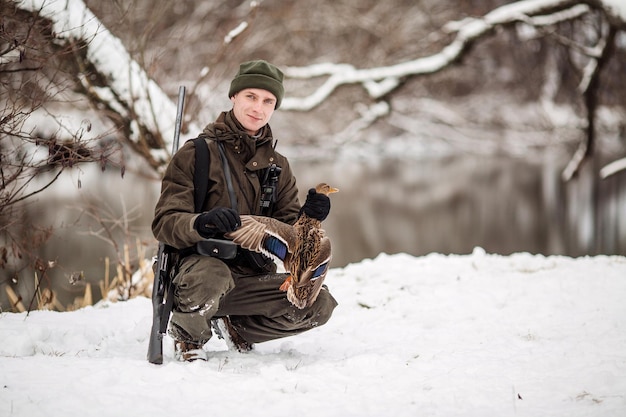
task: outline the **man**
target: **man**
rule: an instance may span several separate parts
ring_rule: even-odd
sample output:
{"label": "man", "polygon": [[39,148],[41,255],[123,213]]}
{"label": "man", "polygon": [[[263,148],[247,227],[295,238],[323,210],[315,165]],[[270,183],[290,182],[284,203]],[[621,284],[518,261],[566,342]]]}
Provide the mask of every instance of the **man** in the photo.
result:
{"label": "man", "polygon": [[[174,278],[174,305],[168,333],[175,339],[177,357],[183,360],[208,359],[202,347],[212,336],[212,329],[233,347],[242,352],[252,350],[253,344],[300,333],[326,323],[337,303],[325,287],[312,306],[304,309],[294,307],[279,288],[286,275],[276,273],[276,265],[261,255],[238,248],[236,258],[228,259],[199,255],[193,249],[195,244],[205,238],[220,238],[240,225],[240,214],[268,215],[286,223],[293,224],[302,212],[321,221],[329,214],[330,202],[327,196],[320,194],[309,194],[304,205],[300,207],[296,182],[286,158],[275,150],[275,141],[268,123],[275,109],[279,108],[284,95],[283,74],[277,67],[263,60],[244,62],[231,83],[229,93],[232,109],[219,115],[216,121],[205,128],[201,135],[209,149],[208,190],[202,211],[197,214],[194,209],[194,179],[195,147],[193,141],[188,141],[173,157],[165,173],[152,227],[154,235],[158,240],[182,251],[177,274]],[[262,183],[271,164],[277,165],[280,169],[269,213],[261,207]],[[225,157],[224,164],[220,156],[221,147]],[[234,197],[229,195],[229,179]],[[231,172],[228,179],[224,168]]]}

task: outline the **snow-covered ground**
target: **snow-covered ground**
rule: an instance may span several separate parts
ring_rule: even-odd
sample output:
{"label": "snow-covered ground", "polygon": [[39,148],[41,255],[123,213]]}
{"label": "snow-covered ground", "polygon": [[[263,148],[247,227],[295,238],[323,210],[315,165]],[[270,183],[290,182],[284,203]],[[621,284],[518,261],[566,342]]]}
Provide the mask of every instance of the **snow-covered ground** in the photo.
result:
{"label": "snow-covered ground", "polygon": [[37,311],[26,314],[3,313],[0,318],[0,416],[218,416],[522,416],[625,416],[626,408],[626,257],[613,256],[573,258],[521,254],[498,256],[476,249],[472,254],[414,257],[403,254],[383,255],[331,271],[326,281],[340,304],[329,324],[296,337],[258,345],[249,355],[227,351],[222,341],[215,338],[204,347],[211,351],[209,362],[180,363],[173,360],[172,339],[166,338],[164,365],[153,365],[146,361],[147,340],[151,321],[151,301],[145,298],[112,304],[103,304],[68,313]]}

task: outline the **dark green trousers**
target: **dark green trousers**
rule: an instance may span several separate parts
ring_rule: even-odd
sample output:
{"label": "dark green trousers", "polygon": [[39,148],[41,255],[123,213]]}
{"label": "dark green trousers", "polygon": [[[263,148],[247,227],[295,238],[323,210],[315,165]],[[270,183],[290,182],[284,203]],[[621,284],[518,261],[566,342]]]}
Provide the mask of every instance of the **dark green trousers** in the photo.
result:
{"label": "dark green trousers", "polygon": [[297,334],[324,324],[328,321],[337,303],[325,286],[313,305],[309,308],[299,309],[293,306],[286,298],[286,293],[278,289],[288,274],[267,274],[247,276],[235,276],[225,263],[217,258],[198,255],[190,255],[183,259],[174,280],[174,306],[170,326],[170,332],[175,338],[204,343],[209,340],[212,335],[210,320],[214,317],[229,316],[233,325],[241,336],[250,343],[257,343]]}

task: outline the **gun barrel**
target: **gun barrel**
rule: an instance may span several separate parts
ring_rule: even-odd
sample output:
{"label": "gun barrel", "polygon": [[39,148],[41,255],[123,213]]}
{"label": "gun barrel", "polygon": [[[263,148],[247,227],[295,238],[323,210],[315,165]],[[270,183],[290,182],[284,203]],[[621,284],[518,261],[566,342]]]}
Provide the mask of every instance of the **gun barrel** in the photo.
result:
{"label": "gun barrel", "polygon": [[179,145],[179,141],[182,124],[183,113],[186,89],[183,85],[179,86],[179,91],[177,107],[177,112],[176,116],[174,137],[172,147],[172,155],[178,151]]}
{"label": "gun barrel", "polygon": [[[150,363],[157,364],[163,364],[163,335],[165,334],[173,301],[171,293],[168,293],[171,287],[169,272],[171,265],[169,261],[169,254],[163,242],[160,242],[157,258],[152,293],[153,315],[153,321],[150,334],[147,358]],[[179,90],[174,136],[172,146],[172,156],[176,153],[179,146],[179,141],[182,123],[185,94],[186,88],[180,85]]]}

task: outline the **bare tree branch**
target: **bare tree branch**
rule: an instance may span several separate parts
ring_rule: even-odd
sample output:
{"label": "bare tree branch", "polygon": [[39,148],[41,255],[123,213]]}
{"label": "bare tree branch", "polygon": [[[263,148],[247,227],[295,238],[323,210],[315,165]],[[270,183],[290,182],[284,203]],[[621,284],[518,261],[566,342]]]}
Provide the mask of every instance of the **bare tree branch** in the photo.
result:
{"label": "bare tree branch", "polygon": [[536,21],[543,26],[577,18],[589,9],[576,0],[526,0],[499,7],[481,18],[469,18],[446,25],[444,30],[456,33],[455,39],[437,54],[390,66],[367,69],[357,69],[347,64],[320,64],[307,67],[287,67],[285,73],[290,78],[310,78],[328,76],[327,80],[315,91],[307,97],[297,98],[286,97],[282,106],[286,110],[308,111],[318,106],[340,87],[347,84],[361,84],[372,99],[377,99],[391,92],[401,85],[404,78],[436,73],[458,62],[477,40],[492,33],[497,27],[509,25],[520,22],[531,24]]}
{"label": "bare tree branch", "polygon": [[595,144],[595,123],[598,98],[598,93],[600,78],[600,71],[610,59],[613,54],[615,43],[615,38],[617,31],[614,26],[609,26],[607,31],[597,44],[595,48],[601,50],[598,58],[592,58],[585,68],[584,75],[579,87],[583,95],[586,112],[586,119],[587,125],[585,129],[585,138],[581,142],[576,152],[562,173],[562,177],[564,181],[569,181],[576,175],[583,163],[593,155]]}
{"label": "bare tree branch", "polygon": [[41,0],[25,0],[17,2],[21,8],[33,12],[40,19],[47,19],[56,32],[56,42],[71,45],[73,54],[64,56],[73,60],[67,63],[69,68],[75,71],[79,87],[92,104],[111,120],[120,131],[127,143],[155,169],[162,167],[169,159],[168,144],[173,136],[175,112],[175,105],[161,89],[130,56],[121,41],[110,33],[84,4],[82,0],[53,1]]}
{"label": "bare tree branch", "polygon": [[605,179],[609,177],[618,173],[619,172],[626,171],[626,158],[621,158],[610,163],[603,167],[600,171],[600,178]]}

